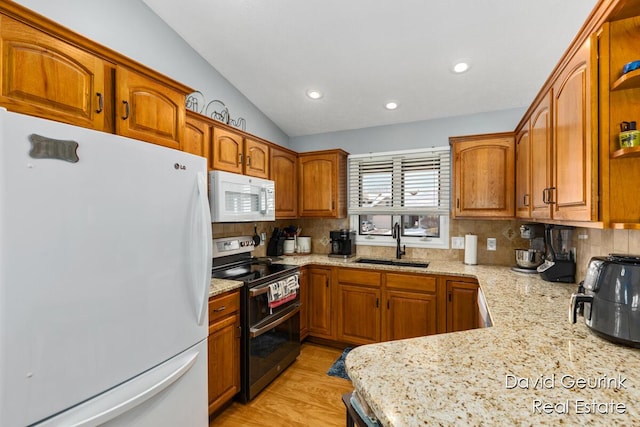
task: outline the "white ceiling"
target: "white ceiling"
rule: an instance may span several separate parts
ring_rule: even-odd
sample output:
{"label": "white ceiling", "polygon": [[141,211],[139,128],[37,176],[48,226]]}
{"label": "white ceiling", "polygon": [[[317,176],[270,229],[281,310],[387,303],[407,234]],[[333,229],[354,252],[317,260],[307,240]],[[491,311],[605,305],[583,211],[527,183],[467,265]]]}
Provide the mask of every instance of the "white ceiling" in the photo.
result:
{"label": "white ceiling", "polygon": [[[229,81],[290,137],[334,131],[408,122],[528,106],[586,19],[596,0],[358,0],[142,0]],[[454,75],[449,68],[461,57],[470,60],[471,68],[466,74]],[[323,99],[312,101],[304,95],[310,87],[324,92]],[[398,101],[400,107],[392,112],[382,107],[390,100]]]}

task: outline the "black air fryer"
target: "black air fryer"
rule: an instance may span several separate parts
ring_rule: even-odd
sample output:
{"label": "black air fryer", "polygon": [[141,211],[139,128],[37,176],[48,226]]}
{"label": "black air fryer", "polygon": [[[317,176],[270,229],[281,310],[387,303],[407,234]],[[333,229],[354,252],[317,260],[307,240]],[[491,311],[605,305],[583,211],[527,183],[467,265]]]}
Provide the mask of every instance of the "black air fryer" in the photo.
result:
{"label": "black air fryer", "polygon": [[611,341],[634,347],[640,348],[640,311],[637,306],[640,299],[640,255],[611,254],[607,257],[594,257],[590,260],[585,279],[577,293],[572,295],[570,316],[572,323],[576,322],[578,312],[582,307],[586,325],[595,333]]}

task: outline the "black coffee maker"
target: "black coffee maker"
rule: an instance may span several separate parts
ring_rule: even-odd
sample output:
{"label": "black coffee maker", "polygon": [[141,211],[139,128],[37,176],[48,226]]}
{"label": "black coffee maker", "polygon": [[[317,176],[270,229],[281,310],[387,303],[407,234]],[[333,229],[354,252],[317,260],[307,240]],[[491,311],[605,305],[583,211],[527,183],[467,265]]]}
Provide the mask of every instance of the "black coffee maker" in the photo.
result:
{"label": "black coffee maker", "polygon": [[355,242],[356,238],[356,232],[345,229],[330,231],[331,249],[330,257],[348,258],[354,256],[356,252],[356,246]]}
{"label": "black coffee maker", "polygon": [[573,253],[571,249],[573,227],[545,224],[545,236],[546,254],[544,263],[536,268],[543,280],[553,282],[559,282],[572,283],[575,281],[576,261]]}

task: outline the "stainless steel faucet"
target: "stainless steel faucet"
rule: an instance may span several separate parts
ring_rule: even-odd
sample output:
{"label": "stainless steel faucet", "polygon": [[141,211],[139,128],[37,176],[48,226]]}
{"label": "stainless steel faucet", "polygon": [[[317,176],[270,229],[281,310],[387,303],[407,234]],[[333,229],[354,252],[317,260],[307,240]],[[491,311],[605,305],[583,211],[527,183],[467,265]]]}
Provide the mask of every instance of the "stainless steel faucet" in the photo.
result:
{"label": "stainless steel faucet", "polygon": [[403,255],[407,254],[406,253],[406,245],[403,245],[402,250],[401,247],[401,243],[400,245],[401,237],[401,228],[400,223],[396,222],[393,229],[393,233],[392,237],[396,239],[397,244],[396,253],[396,259],[401,259]]}

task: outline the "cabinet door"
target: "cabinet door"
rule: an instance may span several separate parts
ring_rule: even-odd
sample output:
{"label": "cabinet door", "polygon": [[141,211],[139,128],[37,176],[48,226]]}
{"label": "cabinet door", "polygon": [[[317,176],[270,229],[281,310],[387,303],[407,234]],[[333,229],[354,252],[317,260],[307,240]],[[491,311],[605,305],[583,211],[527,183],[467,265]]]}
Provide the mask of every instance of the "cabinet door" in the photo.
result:
{"label": "cabinet door", "polygon": [[19,22],[5,16],[0,16],[0,30],[2,57],[2,79],[0,103],[9,110],[103,131],[112,132],[112,119],[112,92],[105,93],[105,71],[111,66],[95,56]]}
{"label": "cabinet door", "polygon": [[308,324],[309,334],[314,336],[326,338],[334,338],[331,322],[331,269],[317,268],[309,268],[307,278],[307,284],[309,304],[308,311]]}
{"label": "cabinet door", "polygon": [[208,385],[209,407],[209,415],[232,398],[240,390],[240,328],[239,317],[237,313],[210,325],[209,330],[208,344],[209,378]]}
{"label": "cabinet door", "polygon": [[469,137],[451,138],[454,151],[454,217],[488,217],[501,218],[514,216],[514,164],[515,160],[513,136],[502,136],[488,135]]}
{"label": "cabinet door", "polygon": [[478,294],[478,285],[474,283],[453,281],[447,281],[447,332],[453,332],[477,328],[479,323]]}
{"label": "cabinet door", "polygon": [[530,134],[527,122],[524,129],[518,133],[516,140],[516,149],[515,153],[516,159],[515,171],[516,177],[516,216],[519,218],[530,218],[531,197],[530,190],[530,171],[531,167],[530,160]]}
{"label": "cabinet door", "polygon": [[214,126],[213,131],[212,147],[211,148],[213,169],[242,174],[243,172],[243,164],[242,160],[243,152],[243,139],[242,135]]}
{"label": "cabinet door", "polygon": [[116,132],[121,135],[181,150],[182,146],[186,112],[184,95],[147,77],[119,65],[116,70]]}
{"label": "cabinet door", "polygon": [[270,179],[275,182],[275,214],[277,219],[282,218],[296,218],[297,216],[297,169],[297,156],[293,153],[273,147],[271,147],[270,154]]}
{"label": "cabinet door", "polygon": [[204,157],[208,157],[208,152],[210,144],[210,128],[209,124],[199,119],[188,114],[186,118],[185,134],[184,137],[183,151]]}
{"label": "cabinet door", "polygon": [[437,300],[436,295],[412,292],[392,291],[385,291],[386,314],[384,323],[385,331],[384,340],[394,340],[437,334]]}
{"label": "cabinet door", "polygon": [[268,179],[269,175],[269,145],[252,139],[246,138],[244,142],[244,174],[261,178]]}
{"label": "cabinet door", "polygon": [[346,216],[346,153],[341,150],[329,150],[333,152],[319,152],[311,154],[302,153],[298,158],[299,193],[298,202],[298,214],[302,217],[321,217],[342,218]]}
{"label": "cabinet door", "polygon": [[544,97],[531,116],[531,214],[532,218],[541,219],[547,219],[551,218],[551,205],[546,202],[551,186],[552,165],[551,161],[552,149],[552,121],[551,106],[552,92],[550,91],[548,95]]}
{"label": "cabinet door", "polygon": [[308,269],[304,266],[300,271],[299,279],[300,309],[300,341],[304,340],[308,335],[308,309],[309,305],[308,288],[307,278],[308,274]]}
{"label": "cabinet door", "polygon": [[552,213],[553,219],[587,221],[596,220],[597,213],[592,213],[592,161],[595,157],[592,151],[594,138],[591,126],[591,78],[589,40],[587,41],[571,60],[554,86],[554,103],[553,108],[554,116],[553,127],[554,131],[553,148],[554,167],[553,172]]}
{"label": "cabinet door", "polygon": [[358,345],[372,343],[380,341],[380,324],[381,320],[380,297],[380,290],[371,287],[347,285],[339,284],[338,331],[338,340]]}

